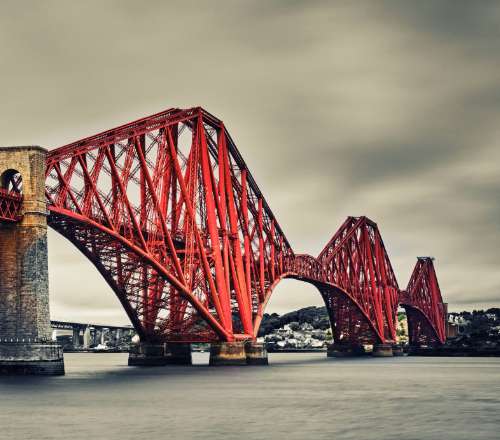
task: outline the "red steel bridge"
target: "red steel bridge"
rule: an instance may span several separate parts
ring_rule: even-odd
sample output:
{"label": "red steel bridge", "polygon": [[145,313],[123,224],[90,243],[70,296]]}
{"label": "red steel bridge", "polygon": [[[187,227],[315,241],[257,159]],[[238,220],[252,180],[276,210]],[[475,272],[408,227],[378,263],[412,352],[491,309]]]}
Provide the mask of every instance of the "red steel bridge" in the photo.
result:
{"label": "red steel bridge", "polygon": [[[71,242],[93,263],[117,296],[142,340],[149,342],[233,341],[255,339],[268,301],[276,285],[284,278],[293,278],[313,284],[323,297],[330,316],[335,341],[370,344],[395,342],[398,305],[407,310],[411,344],[431,345],[444,343],[446,313],[431,257],[419,259],[405,291],[399,287],[377,224],[366,217],[349,217],[317,257],[295,253],[222,121],[197,106],[188,110],[171,109],[49,151],[46,167],[46,199],[49,212],[48,224]],[[22,179],[19,174],[7,173],[2,178],[0,193],[0,222],[18,222],[22,217]]]}

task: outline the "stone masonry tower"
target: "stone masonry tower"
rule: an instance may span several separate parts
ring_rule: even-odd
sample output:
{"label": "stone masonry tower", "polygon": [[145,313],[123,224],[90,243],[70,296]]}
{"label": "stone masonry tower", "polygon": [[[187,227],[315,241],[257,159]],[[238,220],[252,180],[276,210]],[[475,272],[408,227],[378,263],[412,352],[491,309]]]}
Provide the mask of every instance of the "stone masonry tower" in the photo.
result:
{"label": "stone masonry tower", "polygon": [[45,171],[47,151],[37,146],[0,148],[0,188],[7,189],[10,181],[16,176],[16,181],[22,183],[17,190],[22,192],[23,196],[20,221],[14,222],[0,222],[0,374],[64,374],[63,356],[61,347],[51,341],[51,334],[49,308],[47,240],[47,211],[45,195]]}

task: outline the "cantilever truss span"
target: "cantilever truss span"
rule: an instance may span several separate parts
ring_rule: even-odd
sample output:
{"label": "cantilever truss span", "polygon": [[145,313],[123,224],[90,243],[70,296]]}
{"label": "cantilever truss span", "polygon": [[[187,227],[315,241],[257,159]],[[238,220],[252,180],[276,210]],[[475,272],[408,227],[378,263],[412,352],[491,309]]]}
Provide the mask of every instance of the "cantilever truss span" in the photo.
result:
{"label": "cantilever truss span", "polygon": [[446,339],[446,329],[447,307],[442,298],[433,262],[433,258],[429,257],[418,257],[417,262],[405,291],[401,292],[401,306],[405,308],[408,320],[408,329],[410,345],[418,346],[423,345],[429,346],[443,344]]}
{"label": "cantilever truss span", "polygon": [[95,266],[116,294],[142,339],[146,341],[201,341],[249,339],[256,337],[266,304],[276,284],[283,278],[296,278],[314,284],[323,296],[331,317],[335,338],[369,343],[394,341],[399,288],[377,225],[365,217],[349,217],[318,257],[295,254],[222,121],[201,108],[171,109],[50,151],[46,171],[46,194],[49,211],[49,225],[71,241]]}

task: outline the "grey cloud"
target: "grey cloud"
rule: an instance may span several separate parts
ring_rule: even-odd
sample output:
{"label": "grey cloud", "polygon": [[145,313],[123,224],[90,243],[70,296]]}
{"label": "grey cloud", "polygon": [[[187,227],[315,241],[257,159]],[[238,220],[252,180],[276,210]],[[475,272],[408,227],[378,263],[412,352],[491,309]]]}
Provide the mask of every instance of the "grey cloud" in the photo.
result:
{"label": "grey cloud", "polygon": [[[296,250],[317,254],[347,215],[367,215],[378,222],[401,285],[406,284],[417,254],[434,254],[442,289],[451,304],[474,306],[500,300],[500,209],[498,204],[500,147],[500,7],[497,2],[337,2],[269,1],[256,2],[220,1],[216,3],[172,2],[4,2],[0,5],[0,126],[3,144],[41,144],[51,148],[166,108],[201,105],[224,120],[281,225]],[[105,319],[121,323],[125,317],[112,293],[90,264],[58,234],[50,233],[50,250],[52,310],[60,318],[88,317],[93,309]],[[279,287],[270,307],[280,311],[320,301],[308,287],[292,281]]]}

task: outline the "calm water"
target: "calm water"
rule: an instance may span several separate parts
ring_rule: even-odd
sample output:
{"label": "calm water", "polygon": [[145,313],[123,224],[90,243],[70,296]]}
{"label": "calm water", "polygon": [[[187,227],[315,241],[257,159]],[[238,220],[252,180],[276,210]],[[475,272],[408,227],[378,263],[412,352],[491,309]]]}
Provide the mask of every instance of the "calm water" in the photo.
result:
{"label": "calm water", "polygon": [[[500,439],[500,358],[411,358],[336,360],[327,359],[324,354],[271,354],[269,367],[228,367],[210,368],[206,366],[180,367],[132,368],[126,366],[127,356],[120,354],[67,354],[66,359],[67,376],[54,378],[0,378],[0,439],[107,439],[112,440],[139,439],[266,439],[419,439]],[[195,354],[197,362],[207,361],[203,354]]]}

